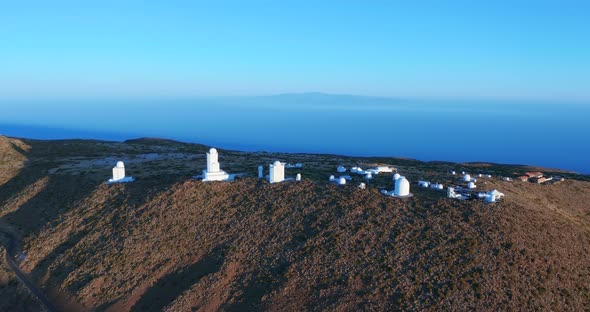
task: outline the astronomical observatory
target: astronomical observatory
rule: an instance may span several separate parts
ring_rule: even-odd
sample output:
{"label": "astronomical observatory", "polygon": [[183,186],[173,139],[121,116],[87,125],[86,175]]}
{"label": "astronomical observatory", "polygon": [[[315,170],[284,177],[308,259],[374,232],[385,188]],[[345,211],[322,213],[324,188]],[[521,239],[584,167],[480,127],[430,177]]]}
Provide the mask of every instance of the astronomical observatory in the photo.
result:
{"label": "astronomical observatory", "polygon": [[410,184],[408,180],[404,177],[399,178],[401,179],[396,180],[395,185],[395,187],[393,195],[395,197],[405,198],[413,196],[414,195],[410,193]]}
{"label": "astronomical observatory", "polygon": [[410,184],[408,180],[403,176],[401,176],[397,179],[394,179],[395,185],[395,187],[393,191],[382,190],[381,192],[385,195],[390,196],[401,198],[405,198],[412,197],[413,195],[410,191]]}
{"label": "astronomical observatory", "polygon": [[226,181],[230,179],[230,175],[224,171],[220,169],[220,164],[218,160],[218,153],[215,148],[211,148],[207,154],[206,152],[207,160],[207,169],[203,171],[202,177],[204,182],[215,181]]}
{"label": "astronomical observatory", "polygon": [[273,164],[269,165],[269,172],[270,170],[269,178],[269,182],[272,183],[277,183],[281,182],[285,180],[285,168],[284,164],[279,161],[275,161]]}
{"label": "astronomical observatory", "polygon": [[125,171],[125,166],[123,162],[119,160],[116,164],[116,166],[112,168],[113,177],[107,181],[108,184],[117,183],[122,183],[133,182],[135,179],[132,177],[127,177]]}

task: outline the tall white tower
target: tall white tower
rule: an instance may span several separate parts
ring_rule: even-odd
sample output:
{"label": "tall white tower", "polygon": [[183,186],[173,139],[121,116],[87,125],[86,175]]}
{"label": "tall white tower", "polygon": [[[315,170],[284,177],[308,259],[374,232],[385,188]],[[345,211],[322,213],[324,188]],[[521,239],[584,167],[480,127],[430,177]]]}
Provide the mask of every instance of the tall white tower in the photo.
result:
{"label": "tall white tower", "polygon": [[125,167],[124,163],[121,161],[116,162],[116,166],[112,168],[112,171],[113,177],[107,181],[107,184],[118,183],[123,183],[132,182],[136,179],[130,176],[126,176]]}
{"label": "tall white tower", "polygon": [[285,170],[284,164],[283,164],[279,161],[275,161],[274,163],[269,166],[270,175],[269,178],[269,182],[272,183],[276,183],[284,181],[284,168]]}
{"label": "tall white tower", "polygon": [[258,166],[258,177],[259,179],[263,178],[263,166]]}
{"label": "tall white tower", "polygon": [[224,181],[229,179],[229,174],[224,171],[220,169],[220,165],[218,159],[218,153],[215,148],[211,148],[207,154],[206,152],[207,160],[207,169],[203,171],[203,181]]}
{"label": "tall white tower", "polygon": [[121,180],[125,178],[125,167],[123,162],[122,161],[118,161],[116,165],[112,170],[113,176],[112,181],[117,181]]}
{"label": "tall white tower", "polygon": [[208,153],[206,153],[207,157],[207,171],[210,173],[219,172],[220,170],[220,165],[218,161],[218,153],[216,149],[212,147]]}

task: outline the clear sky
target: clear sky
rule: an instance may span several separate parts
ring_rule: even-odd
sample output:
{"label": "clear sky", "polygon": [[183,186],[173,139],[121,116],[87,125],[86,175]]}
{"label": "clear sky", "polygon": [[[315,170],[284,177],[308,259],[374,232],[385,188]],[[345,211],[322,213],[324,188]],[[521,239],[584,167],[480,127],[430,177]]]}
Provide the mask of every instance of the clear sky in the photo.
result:
{"label": "clear sky", "polygon": [[94,1],[22,1],[0,1],[0,97],[129,97],[215,95],[256,95],[310,91],[385,96],[539,99],[590,100],[590,1],[555,0],[431,1],[305,1],[181,1],[177,0],[155,1],[110,0]]}

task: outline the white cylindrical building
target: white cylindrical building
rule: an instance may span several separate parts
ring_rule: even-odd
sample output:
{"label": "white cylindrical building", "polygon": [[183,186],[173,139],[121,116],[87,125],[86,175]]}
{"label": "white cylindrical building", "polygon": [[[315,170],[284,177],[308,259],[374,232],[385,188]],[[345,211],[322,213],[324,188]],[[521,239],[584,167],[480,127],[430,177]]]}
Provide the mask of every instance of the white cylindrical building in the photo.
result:
{"label": "white cylindrical building", "polygon": [[301,181],[302,176],[301,178],[301,174],[298,173],[296,176],[296,181]]}
{"label": "white cylindrical building", "polygon": [[218,153],[216,149],[215,148],[211,148],[207,154],[206,152],[207,160],[207,172],[212,173],[220,172],[220,165],[218,161]]}
{"label": "white cylindrical building", "polygon": [[270,170],[269,179],[270,183],[278,183],[284,181],[284,174],[285,170],[284,164],[279,161],[275,161],[274,163],[269,166],[269,172]]}
{"label": "white cylindrical building", "polygon": [[113,176],[112,180],[114,181],[118,181],[124,179],[126,175],[125,171],[125,167],[123,162],[122,161],[118,161],[116,164],[116,165],[112,170]]}
{"label": "white cylindrical building", "polygon": [[395,185],[394,196],[399,197],[406,197],[410,195],[410,184],[408,180],[404,177],[402,177],[396,181]]}
{"label": "white cylindrical building", "polygon": [[342,177],[340,179],[339,177],[338,184],[341,185],[345,185],[346,183],[346,179]]}

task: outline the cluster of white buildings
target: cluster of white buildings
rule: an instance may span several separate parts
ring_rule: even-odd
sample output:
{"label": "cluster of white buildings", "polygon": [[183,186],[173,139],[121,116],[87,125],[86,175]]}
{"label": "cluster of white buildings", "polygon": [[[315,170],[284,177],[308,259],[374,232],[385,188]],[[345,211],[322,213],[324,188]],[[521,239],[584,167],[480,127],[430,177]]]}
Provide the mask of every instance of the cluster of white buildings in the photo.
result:
{"label": "cluster of white buildings", "polygon": [[497,202],[505,196],[505,194],[498,191],[498,190],[494,189],[487,192],[472,193],[468,192],[461,188],[449,187],[447,193],[447,197],[454,199],[464,200],[472,198],[483,200],[486,202],[491,203]]}
{"label": "cluster of white buildings", "polygon": [[[462,200],[472,198],[480,199],[492,203],[502,199],[505,195],[495,189],[487,192],[472,193],[471,189],[475,189],[477,180],[463,171],[461,181],[467,182],[467,188],[457,187],[447,187],[447,197]],[[233,179],[235,175],[230,174],[221,169],[218,152],[215,148],[211,148],[206,154],[207,160],[207,168],[203,170],[201,178],[203,182],[216,181],[228,181]],[[301,181],[301,174],[298,173],[294,178],[285,178],[285,168],[302,168],[302,164],[298,163],[294,165],[282,163],[278,160],[269,165],[268,181],[271,183],[278,183],[291,180]],[[410,192],[410,185],[409,181],[398,173],[393,174],[394,189],[390,191],[384,190],[381,191],[384,195],[405,198],[413,196]],[[112,171],[113,177],[107,181],[108,184],[132,182],[136,179],[130,176],[126,176],[125,167],[123,161],[118,161]],[[349,172],[361,175],[365,175],[365,179],[371,179],[373,174],[386,173],[392,173],[395,169],[390,167],[380,166],[375,168],[364,170],[359,167],[352,167]],[[348,181],[352,180],[352,176],[344,175],[337,178],[333,175],[329,177],[329,182],[338,185],[346,185]],[[443,184],[436,183],[432,183],[428,181],[418,181],[419,187],[441,190],[445,189]],[[265,179],[263,166],[258,166],[258,179]],[[344,166],[338,166],[336,170],[340,173],[344,173],[348,171]],[[366,183],[360,183],[358,187],[361,189],[366,189]],[[491,175],[484,175],[480,174],[479,177],[491,177]],[[453,170],[451,174],[457,174]],[[503,179],[507,181],[511,179],[507,178]]]}
{"label": "cluster of white buildings", "polygon": [[[377,167],[364,170],[362,168],[355,166],[350,169],[350,172],[353,173],[361,175],[369,175],[367,174],[376,175],[382,173],[393,173],[395,169],[395,168],[387,166],[379,166]],[[344,167],[340,166],[336,170],[341,173],[346,171],[348,170]]]}

